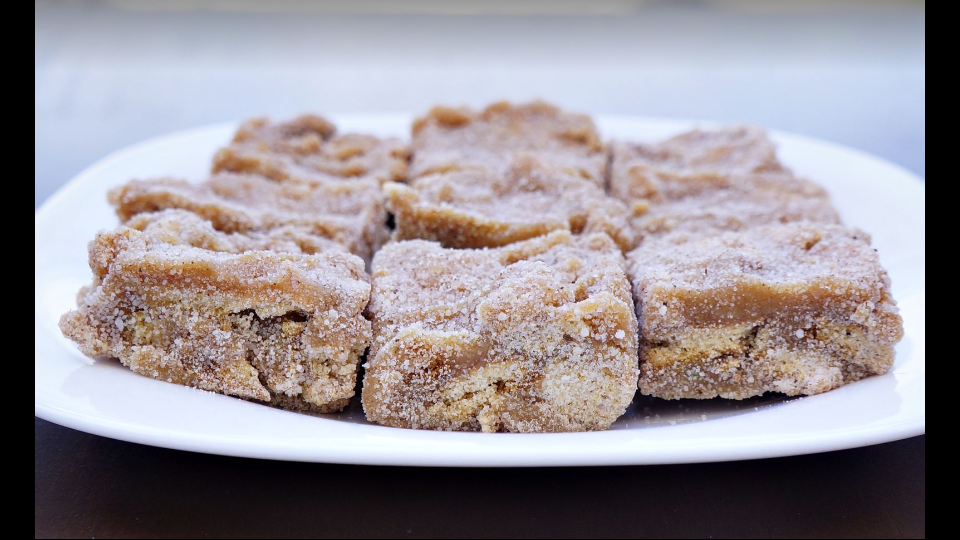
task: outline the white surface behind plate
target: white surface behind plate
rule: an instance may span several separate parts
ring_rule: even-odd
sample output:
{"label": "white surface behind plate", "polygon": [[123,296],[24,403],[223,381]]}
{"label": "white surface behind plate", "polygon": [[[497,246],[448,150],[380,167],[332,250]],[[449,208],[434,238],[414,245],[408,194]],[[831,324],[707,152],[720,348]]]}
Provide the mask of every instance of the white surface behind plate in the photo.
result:
{"label": "white surface behind plate", "polygon": [[[98,229],[115,226],[115,218],[104,199],[106,190],[131,178],[170,175],[200,180],[205,174],[213,151],[229,139],[233,125],[219,125],[176,134],[137,145],[106,158],[70,182],[37,211],[35,237],[35,413],[42,418],[91,433],[158,446],[220,454],[292,460],[375,464],[484,466],[630,464],[712,461],[778,456],[831,450],[884,442],[925,432],[925,188],[916,177],[899,167],[851,149],[787,134],[774,133],[784,161],[799,173],[819,181],[831,192],[845,222],[868,230],[893,281],[893,292],[904,315],[906,336],[897,349],[897,360],[892,374],[855,383],[823,395],[796,399],[768,398],[743,402],[666,402],[641,398],[611,431],[580,434],[478,434],[404,430],[367,424],[355,407],[339,415],[307,415],[289,412],[140,377],[114,362],[94,362],[82,356],[56,329],[59,315],[73,306],[77,289],[90,281],[85,246]],[[692,122],[622,117],[598,117],[603,135],[651,141],[692,126]],[[344,130],[359,130],[385,135],[405,135],[410,118],[403,114],[334,117]]]}

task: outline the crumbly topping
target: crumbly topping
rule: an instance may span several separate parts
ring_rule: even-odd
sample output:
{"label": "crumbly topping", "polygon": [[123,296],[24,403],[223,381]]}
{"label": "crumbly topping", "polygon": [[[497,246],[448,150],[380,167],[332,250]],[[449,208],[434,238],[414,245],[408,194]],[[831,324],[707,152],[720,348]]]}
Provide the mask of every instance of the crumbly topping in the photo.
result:
{"label": "crumbly topping", "polygon": [[502,174],[473,170],[440,173],[417,178],[411,185],[389,184],[385,188],[388,209],[395,215],[396,227],[394,239],[420,239],[438,240],[445,247],[475,248],[500,246],[542,235],[554,230],[568,230],[574,233],[605,232],[616,240],[621,249],[628,250],[636,245],[637,239],[627,224],[629,216],[625,204],[609,197],[594,182],[553,172],[532,155],[517,155],[508,171]]}
{"label": "crumbly topping", "polygon": [[376,182],[369,181],[343,182],[314,184],[273,182],[262,177],[247,175],[220,174],[199,185],[173,179],[133,181],[110,191],[108,197],[122,220],[128,220],[137,214],[171,208],[188,210],[211,222],[215,229],[228,233],[266,233],[275,228],[295,229],[299,235],[312,235],[311,245],[323,246],[326,239],[334,241],[367,261],[387,236],[386,215]]}
{"label": "crumbly topping", "polygon": [[305,114],[287,121],[273,122],[266,118],[253,118],[241,124],[234,136],[232,143],[253,143],[267,146],[278,152],[293,152],[308,153],[335,135],[336,129],[335,125],[319,115],[311,114]]}
{"label": "crumbly topping", "polygon": [[839,217],[826,192],[818,186],[808,181],[797,179],[767,181],[761,177],[730,178],[730,184],[728,188],[707,190],[687,196],[653,204],[645,200],[636,202],[631,207],[630,225],[638,236],[657,237],[669,233],[685,233],[689,235],[713,234],[719,231],[741,230],[761,225],[806,221],[828,224],[839,224]]}
{"label": "crumbly topping", "polygon": [[563,111],[552,105],[539,101],[517,105],[504,102],[496,103],[481,111],[464,108],[434,107],[426,116],[419,119],[413,124],[411,148],[414,154],[409,175],[414,178],[433,173],[466,170],[481,170],[497,173],[508,167],[515,152],[535,153],[544,163],[556,168],[557,172],[589,179],[600,185],[604,186],[607,155],[592,119],[588,116]]}
{"label": "crumbly topping", "polygon": [[697,130],[686,132],[656,144],[638,144],[618,142],[613,145],[610,190],[613,195],[627,201],[640,198],[655,201],[669,200],[711,189],[727,187],[730,178],[760,175],[791,177],[792,173],[777,160],[775,146],[762,129],[748,126],[741,126],[707,131]]}
{"label": "crumbly topping", "polygon": [[839,224],[839,218],[825,191],[813,182],[797,178],[777,160],[774,145],[758,127],[734,127],[709,131],[693,130],[656,144],[633,144],[620,142],[613,145],[610,186],[611,194],[625,202],[631,210],[630,226],[639,237],[650,238],[681,232],[691,235],[705,235],[763,225],[801,221]]}
{"label": "crumbly topping", "polygon": [[226,233],[216,230],[211,223],[198,215],[185,210],[175,209],[168,209],[157,212],[137,214],[126,222],[126,226],[139,230],[166,243],[174,245],[183,244],[218,252],[235,253],[243,253],[247,251],[266,251],[310,254],[333,251],[347,252],[346,248],[330,239],[311,234],[306,228],[294,226],[280,226],[260,231],[249,231],[245,233]]}
{"label": "crumbly topping", "polygon": [[404,142],[395,138],[382,139],[365,134],[350,134],[336,135],[332,124],[319,116],[305,115],[289,121],[273,122],[263,118],[253,119],[241,125],[230,145],[220,150],[214,157],[213,171],[258,174],[275,180],[317,182],[325,179],[372,178],[380,182],[405,180],[409,149]]}

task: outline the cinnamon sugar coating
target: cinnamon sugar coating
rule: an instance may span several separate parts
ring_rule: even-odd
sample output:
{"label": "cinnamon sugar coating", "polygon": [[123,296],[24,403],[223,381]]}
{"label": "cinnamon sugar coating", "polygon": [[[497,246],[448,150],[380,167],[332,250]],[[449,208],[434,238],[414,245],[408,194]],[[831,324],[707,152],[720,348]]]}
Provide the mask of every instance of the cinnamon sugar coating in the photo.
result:
{"label": "cinnamon sugar coating", "polygon": [[864,232],[835,225],[799,223],[750,228],[744,231],[690,239],[668,237],[641,245],[629,255],[628,262],[642,338],[640,345],[641,367],[640,392],[667,399],[720,397],[741,399],[772,391],[793,395],[821,393],[870,375],[886,373],[893,364],[895,344],[902,338],[902,322],[890,293],[890,282]]}
{"label": "cinnamon sugar coating", "polygon": [[539,101],[516,105],[505,102],[495,103],[480,111],[465,108],[435,107],[413,123],[411,148],[414,155],[410,167],[410,177],[414,178],[435,173],[468,170],[476,170],[498,173],[508,169],[516,152],[533,154],[557,173],[589,179],[601,186],[605,185],[607,154],[592,119],[588,116],[563,111],[552,105]]}
{"label": "cinnamon sugar coating", "polygon": [[367,310],[375,331],[363,386],[362,404],[369,420],[388,426],[429,429],[534,432],[576,431],[605,429],[625,411],[637,387],[637,325],[620,251],[605,234],[574,236],[564,230],[501,248],[478,250],[445,249],[436,243],[419,240],[389,243],[376,256],[373,263],[371,300]]}
{"label": "cinnamon sugar coating", "polygon": [[732,127],[707,131],[693,130],[656,144],[614,143],[609,192],[629,205],[632,216],[630,223],[636,235],[643,237],[656,237],[665,234],[682,232],[690,235],[709,234],[727,230],[740,230],[754,226],[802,221],[839,224],[839,218],[825,190],[812,182],[797,178],[777,160],[775,146],[761,129],[753,127]]}
{"label": "cinnamon sugar coating", "polygon": [[633,231],[639,238],[654,238],[671,233],[684,233],[688,235],[712,234],[724,231],[735,231],[761,225],[806,221],[837,225],[841,221],[825,190],[810,181],[792,178],[753,176],[749,177],[729,177],[730,185],[724,188],[709,189],[686,196],[659,202],[636,200],[630,206],[631,216],[628,220]]}
{"label": "cinnamon sugar coating", "polygon": [[200,184],[171,179],[132,181],[109,192],[108,197],[122,221],[129,220],[137,214],[171,208],[188,210],[211,222],[213,227],[221,232],[270,234],[274,229],[282,229],[307,240],[300,241],[301,251],[312,245],[320,249],[331,241],[341,245],[367,261],[387,237],[386,213],[377,184],[371,181],[310,183],[280,183],[252,175],[219,174]]}
{"label": "cinnamon sugar coating", "polygon": [[242,253],[248,251],[266,251],[309,254],[333,251],[348,252],[346,247],[332,240],[309,233],[306,229],[295,226],[280,226],[261,231],[251,231],[244,233],[224,233],[214,228],[211,222],[189,211],[178,209],[168,209],[156,212],[136,214],[124,224],[129,227],[145,232],[147,235],[172,245],[188,245],[214,251],[229,253]]}
{"label": "cinnamon sugar coating", "polygon": [[594,182],[550,171],[532,156],[517,156],[509,169],[502,175],[476,169],[434,174],[417,178],[409,185],[392,183],[386,185],[387,207],[394,215],[396,226],[393,236],[394,240],[423,239],[439,241],[444,247],[465,248],[496,247],[542,235],[555,230],[567,230],[577,234],[581,233],[606,232],[625,251],[633,248],[638,240],[626,221],[630,218],[625,204],[608,196]]}
{"label": "cinnamon sugar coating", "polygon": [[405,180],[409,149],[402,140],[394,138],[381,139],[370,135],[356,134],[337,134],[333,125],[319,116],[304,115],[289,121],[273,122],[261,117],[249,120],[241,125],[230,145],[220,150],[214,157],[213,171],[258,174],[275,180],[288,181],[358,178],[371,178],[380,182]]}
{"label": "cinnamon sugar coating", "polygon": [[59,324],[64,335],[76,342],[83,353],[91,357],[112,356],[137,373],[173,383],[284,406],[325,412],[341,409],[354,393],[357,365],[370,339],[370,326],[362,313],[370,294],[361,259],[341,251],[310,255],[249,250],[239,254],[207,250],[212,234],[181,234],[168,244],[166,234],[153,235],[160,229],[146,224],[144,232],[124,226],[114,231],[100,233],[90,246],[90,266],[94,273],[94,283],[80,292],[77,309],[64,314]]}
{"label": "cinnamon sugar coating", "polygon": [[707,131],[696,129],[655,144],[639,144],[619,142],[613,144],[610,185],[610,194],[627,201],[639,199],[661,202],[699,193],[709,189],[722,189],[743,181],[743,177],[759,175],[792,177],[792,173],[777,160],[775,146],[762,129],[750,126],[720,128]]}

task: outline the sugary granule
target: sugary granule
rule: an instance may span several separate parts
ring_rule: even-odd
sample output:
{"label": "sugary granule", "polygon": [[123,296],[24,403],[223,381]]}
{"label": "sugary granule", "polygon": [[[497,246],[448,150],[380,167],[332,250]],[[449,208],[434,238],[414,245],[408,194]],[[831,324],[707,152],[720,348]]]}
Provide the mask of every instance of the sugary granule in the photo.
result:
{"label": "sugary granule", "polygon": [[216,230],[227,233],[250,233],[269,234],[276,229],[292,231],[302,239],[301,248],[314,245],[319,249],[333,241],[366,260],[387,239],[386,213],[377,183],[373,181],[306,183],[280,183],[252,175],[219,174],[200,184],[171,179],[132,181],[109,192],[108,197],[122,221],[130,220],[136,214],[174,208],[190,211],[209,221]]}
{"label": "sugary granule", "polygon": [[417,240],[387,244],[375,257],[373,265],[373,290],[367,311],[375,330],[361,397],[369,420],[391,426],[432,429],[537,432],[605,429],[625,410],[635,392],[637,376],[637,325],[620,251],[605,234],[574,236],[564,230],[496,249],[445,249],[433,242]]}
{"label": "sugary granule", "polygon": [[380,182],[405,180],[410,147],[397,138],[381,139],[370,135],[356,134],[337,135],[333,125],[321,117],[313,115],[304,115],[288,121],[273,122],[261,117],[242,123],[230,145],[220,150],[214,158],[213,171],[257,174],[281,181],[322,181],[326,179],[373,179]]}
{"label": "sugary granule", "polygon": [[[90,247],[90,264],[95,282],[80,293],[77,308],[61,317],[60,328],[88,357],[113,356],[137,373],[170,382],[283,406],[324,412],[342,408],[354,393],[357,365],[370,339],[370,324],[362,315],[371,290],[360,258],[338,251],[311,255],[253,250],[240,250],[240,243],[260,241],[212,232],[186,216],[166,213],[137,221],[144,231],[122,226],[115,231],[100,233]],[[186,218],[177,231],[171,227],[177,216]]]}
{"label": "sugary granule", "polygon": [[554,230],[567,230],[576,234],[602,232],[611,236],[624,251],[632,249],[638,241],[627,223],[630,216],[624,204],[606,195],[594,182],[553,171],[534,155],[517,153],[509,169],[501,175],[479,170],[465,170],[428,175],[413,180],[410,185],[388,184],[385,188],[388,209],[394,214],[396,225],[393,239],[423,239],[439,241],[444,247],[470,248],[496,247],[542,235]]}
{"label": "sugary granule", "polygon": [[496,103],[479,112],[468,108],[434,107],[426,116],[416,120],[413,126],[411,147],[413,154],[409,177],[414,178],[434,173],[467,170],[480,170],[498,174],[507,169],[516,152],[534,154],[557,172],[588,179],[601,186],[605,185],[607,154],[592,119],[588,116],[563,111],[552,105],[539,101],[515,105],[505,102]]}
{"label": "sugary granule", "polygon": [[886,372],[893,363],[893,347],[902,337],[902,323],[890,292],[889,279],[863,231],[834,225],[799,223],[759,227],[707,237],[668,236],[653,242],[646,242],[627,256],[642,339],[640,347],[642,363],[640,385],[642,393],[670,399],[724,397],[741,399],[772,390],[792,395],[819,393],[866,376]]}

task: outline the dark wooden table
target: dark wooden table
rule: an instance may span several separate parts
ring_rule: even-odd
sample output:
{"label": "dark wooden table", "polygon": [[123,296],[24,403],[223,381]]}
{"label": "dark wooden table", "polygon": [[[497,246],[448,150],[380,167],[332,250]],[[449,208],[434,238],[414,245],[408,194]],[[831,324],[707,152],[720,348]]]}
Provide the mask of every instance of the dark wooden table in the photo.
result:
{"label": "dark wooden table", "polygon": [[479,536],[558,537],[925,537],[925,440],[924,436],[877,446],[818,455],[756,461],[675,466],[547,469],[422,469],[289,463],[214,456],[154,448],[93,436],[35,419],[35,537],[474,537]]}

